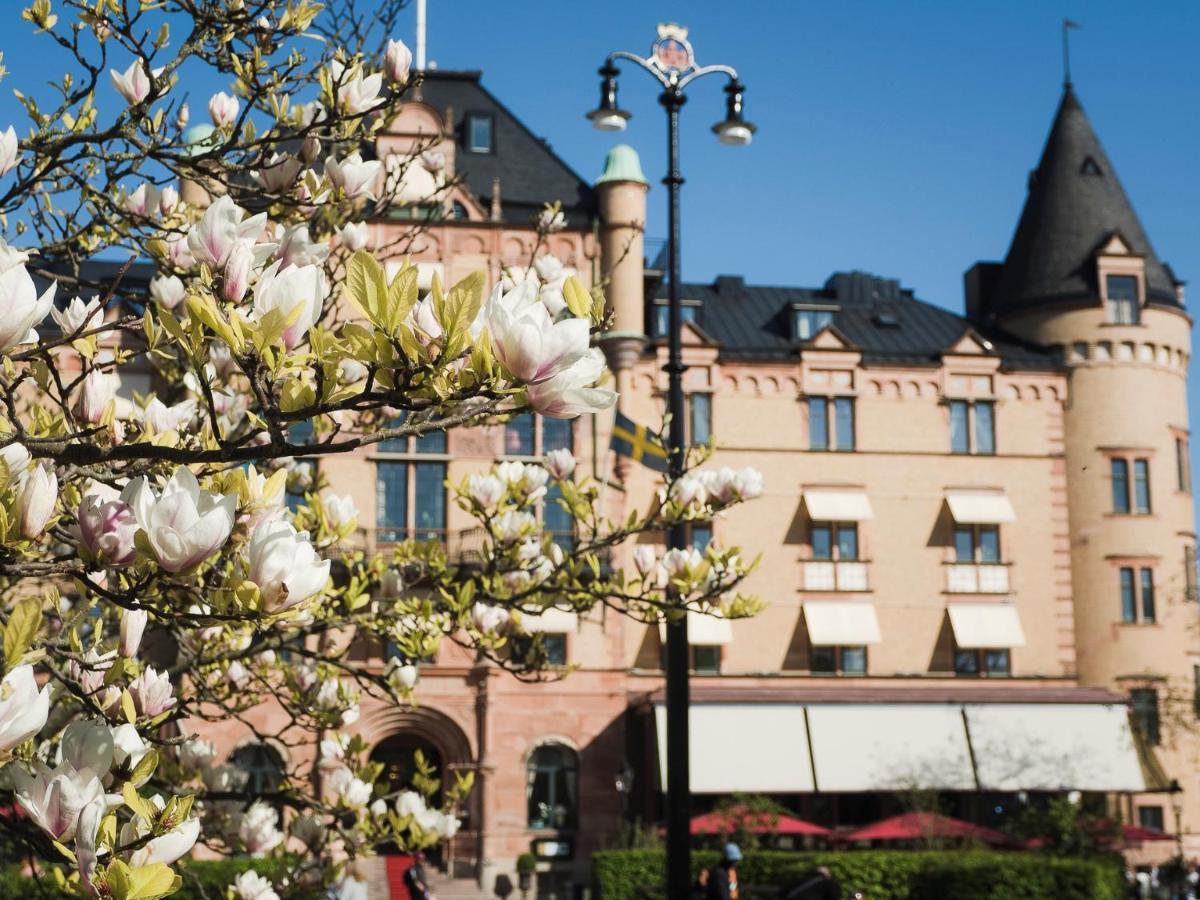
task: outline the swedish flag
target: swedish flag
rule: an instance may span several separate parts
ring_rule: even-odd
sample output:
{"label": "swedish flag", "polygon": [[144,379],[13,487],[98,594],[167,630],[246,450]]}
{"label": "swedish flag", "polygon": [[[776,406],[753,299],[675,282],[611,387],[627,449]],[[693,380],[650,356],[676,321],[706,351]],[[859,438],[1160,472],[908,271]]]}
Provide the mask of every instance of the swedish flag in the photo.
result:
{"label": "swedish flag", "polygon": [[611,447],[617,454],[627,456],[653,470],[663,472],[668,471],[668,457],[666,449],[656,435],[645,426],[637,424],[618,411],[616,415],[611,438]]}

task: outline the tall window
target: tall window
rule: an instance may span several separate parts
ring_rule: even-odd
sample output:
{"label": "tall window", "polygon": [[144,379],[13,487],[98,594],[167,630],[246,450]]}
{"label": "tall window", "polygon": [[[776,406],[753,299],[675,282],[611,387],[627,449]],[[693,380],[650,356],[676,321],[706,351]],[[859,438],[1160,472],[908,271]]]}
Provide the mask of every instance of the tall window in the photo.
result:
{"label": "tall window", "polygon": [[1134,471],[1134,511],[1139,514],[1147,514],[1151,512],[1151,507],[1148,460],[1144,459],[1135,459],[1133,463]]}
{"label": "tall window", "polygon": [[954,532],[955,550],[955,562],[964,564],[979,563],[999,563],[1001,560],[998,525],[957,525]]}
{"label": "tall window", "polygon": [[957,454],[968,454],[991,455],[995,454],[995,437],[994,404],[989,401],[975,401],[953,400],[949,402],[950,422],[951,452]]}
{"label": "tall window", "polygon": [[445,455],[447,446],[445,432],[433,432],[417,437],[408,437],[380,442],[377,463],[377,541],[388,542],[413,538],[421,540],[440,540],[444,535],[446,524],[446,460],[422,460],[423,455]]}
{"label": "tall window", "polygon": [[1107,308],[1107,321],[1112,324],[1137,324],[1139,317],[1138,283],[1136,276],[1126,275],[1108,275],[1106,278]]}
{"label": "tall window", "polygon": [[573,750],[560,744],[545,744],[534,750],[529,757],[527,768],[528,827],[532,829],[567,829],[575,827],[577,820],[578,790],[577,785],[578,772],[577,755]]}
{"label": "tall window", "polygon": [[1137,808],[1138,820],[1138,825],[1142,828],[1153,830],[1161,832],[1164,830],[1164,808],[1160,805],[1154,805],[1152,806],[1140,806]]}
{"label": "tall window", "polygon": [[854,399],[849,397],[810,397],[808,401],[810,450],[822,450],[851,451],[855,449],[855,430]]}
{"label": "tall window", "polygon": [[863,646],[812,646],[811,651],[811,671],[816,674],[865,675],[867,670],[867,648]]}
{"label": "tall window", "polygon": [[1130,695],[1134,725],[1149,744],[1156,745],[1160,743],[1160,726],[1158,692],[1154,689],[1140,688],[1131,691]]}
{"label": "tall window", "polygon": [[482,114],[470,114],[467,118],[467,146],[470,151],[476,153],[492,153],[493,141],[493,120],[490,115]]}
{"label": "tall window", "polygon": [[961,648],[955,651],[954,665],[956,674],[962,676],[1007,676],[1011,674],[1011,657],[1010,650],[993,648],[989,649]]}
{"label": "tall window", "polygon": [[712,427],[712,399],[710,394],[704,393],[693,393],[688,396],[689,429],[688,442],[692,445],[700,445],[705,444],[710,440]]}
{"label": "tall window", "polygon": [[1110,463],[1113,509],[1113,513],[1126,514],[1130,512],[1128,461],[1124,459],[1112,459]]}
{"label": "tall window", "polygon": [[[670,334],[669,313],[669,308],[664,301],[655,305],[654,310],[654,321],[655,337],[666,337]],[[684,304],[680,308],[682,322],[696,322],[698,306]]]}
{"label": "tall window", "polygon": [[539,457],[553,450],[560,449],[574,450],[573,439],[572,420],[548,419],[528,413],[512,418],[505,426],[505,456],[516,456]]}
{"label": "tall window", "polygon": [[1178,489],[1183,492],[1191,493],[1189,441],[1185,438],[1177,437],[1175,442],[1176,450]]}
{"label": "tall window", "polygon": [[1146,567],[1136,569],[1132,567],[1120,567],[1119,572],[1119,579],[1122,622],[1131,624],[1135,623],[1150,624],[1155,623],[1155,595],[1153,569]]}
{"label": "tall window", "polygon": [[800,309],[795,311],[794,321],[797,340],[805,341],[813,337],[827,326],[833,323],[834,317],[834,311],[826,309]]}
{"label": "tall window", "polygon": [[[1149,460],[1145,458],[1136,458],[1131,460],[1123,458],[1113,458],[1110,462],[1110,466],[1113,512],[1119,514],[1149,514],[1152,510],[1149,468]],[[1132,465],[1132,486],[1130,474]]]}
{"label": "tall window", "polygon": [[813,524],[811,533],[812,547],[812,559],[819,560],[859,561],[859,547],[857,525],[853,523],[832,523],[822,522]]}
{"label": "tall window", "polygon": [[251,743],[236,749],[230,756],[230,763],[247,773],[246,789],[252,796],[260,796],[278,791],[285,777],[284,763],[278,751],[266,743]]}
{"label": "tall window", "polygon": [[1186,594],[1185,601],[1194,601],[1198,600],[1197,591],[1197,565],[1196,550],[1193,544],[1189,543],[1184,545],[1184,569]]}

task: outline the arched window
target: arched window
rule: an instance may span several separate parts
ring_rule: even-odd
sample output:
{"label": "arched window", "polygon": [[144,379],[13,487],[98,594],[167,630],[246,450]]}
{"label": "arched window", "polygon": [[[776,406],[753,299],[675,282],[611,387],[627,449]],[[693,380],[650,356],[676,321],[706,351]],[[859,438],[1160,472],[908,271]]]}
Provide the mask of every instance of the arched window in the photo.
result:
{"label": "arched window", "polygon": [[273,747],[265,743],[249,743],[235,750],[230,756],[230,763],[248,773],[246,788],[249,793],[256,796],[273,793],[279,790],[285,775],[284,763],[280,753]]}
{"label": "arched window", "polygon": [[535,749],[529,757],[527,771],[528,827],[535,829],[566,829],[575,827],[577,820],[577,754],[570,748],[560,744],[546,744]]}

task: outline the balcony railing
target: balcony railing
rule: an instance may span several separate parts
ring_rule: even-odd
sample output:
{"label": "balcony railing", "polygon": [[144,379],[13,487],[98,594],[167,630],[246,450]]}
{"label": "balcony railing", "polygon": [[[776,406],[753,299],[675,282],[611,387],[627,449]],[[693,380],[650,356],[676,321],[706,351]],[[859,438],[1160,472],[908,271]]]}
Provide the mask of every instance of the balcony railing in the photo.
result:
{"label": "balcony railing", "polygon": [[837,591],[848,592],[869,590],[867,561],[843,561],[809,560],[804,562],[803,589],[811,591]]}
{"label": "balcony railing", "polygon": [[1010,592],[1009,565],[1002,563],[968,564],[960,563],[951,563],[946,566],[947,584],[946,590],[951,593],[982,593],[1001,594]]}

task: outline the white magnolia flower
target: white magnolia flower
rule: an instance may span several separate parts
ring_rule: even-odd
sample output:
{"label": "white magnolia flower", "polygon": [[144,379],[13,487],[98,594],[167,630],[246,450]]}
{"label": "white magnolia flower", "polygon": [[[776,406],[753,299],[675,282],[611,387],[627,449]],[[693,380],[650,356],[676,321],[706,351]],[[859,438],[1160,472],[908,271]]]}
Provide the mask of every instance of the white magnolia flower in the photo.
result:
{"label": "white magnolia flower", "polygon": [[129,688],[137,709],[143,716],[154,717],[163,713],[175,706],[174,688],[167,672],[158,673],[153,667],[147,666],[136,679],[130,683]]}
{"label": "white magnolia flower", "polygon": [[403,791],[397,797],[395,803],[396,813],[401,817],[416,816],[425,811],[427,807],[424,797],[414,791]]}
{"label": "white magnolia flower", "polygon": [[249,577],[260,589],[265,612],[276,613],[291,608],[319,592],[328,581],[331,561],[320,559],[310,541],[307,532],[298,532],[289,522],[276,522],[264,523],[252,533],[249,544]]}
{"label": "white magnolia flower", "polygon": [[143,217],[150,217],[157,213],[160,201],[160,193],[154,185],[144,182],[135,190],[131,193],[124,195],[122,202],[124,209],[132,215]]}
{"label": "white magnolia flower", "polygon": [[505,490],[505,485],[499,478],[494,475],[473,474],[468,477],[467,486],[468,495],[485,510],[494,508],[504,496]]}
{"label": "white magnolia flower", "polygon": [[496,476],[520,498],[528,502],[538,499],[546,493],[546,483],[549,477],[548,471],[540,466],[514,461],[507,461],[496,466]]}
{"label": "white magnolia flower", "polygon": [[704,506],[708,501],[708,490],[705,479],[701,478],[697,473],[687,473],[672,484],[669,494],[670,499],[686,509],[697,509]]}
{"label": "white magnolia flower", "polygon": [[111,402],[115,399],[120,383],[120,376],[115,372],[107,372],[95,367],[87,374],[78,390],[75,403],[75,414],[86,423],[95,425],[101,422]]}
{"label": "white magnolia flower", "polygon": [[71,660],[67,667],[67,674],[70,679],[78,684],[85,693],[93,694],[101,689],[107,672],[111,668],[116,656],[116,650],[101,652],[94,646],[86,651],[81,660]]}
{"label": "white magnolia flower", "polygon": [[635,548],[633,556],[635,565],[639,573],[644,577],[656,570],[657,562],[657,554],[653,547],[643,544]]}
{"label": "white magnolia flower", "polygon": [[406,83],[409,77],[412,63],[412,52],[402,40],[389,40],[385,52],[385,70],[390,81],[398,85],[402,85]]}
{"label": "white magnolia flower", "polygon": [[239,791],[244,788],[249,776],[247,771],[236,766],[224,764],[204,768],[201,772],[201,779],[207,790],[214,793],[221,793]]}
{"label": "white magnolia flower", "polygon": [[[175,862],[189,852],[198,840],[200,832],[200,820],[196,817],[190,817],[171,830],[134,850],[129,859],[129,864],[135,867],[152,865],[158,863],[169,865]],[[132,823],[127,823],[122,830],[121,843],[132,842],[150,831],[146,822],[139,818],[136,826]]]}
{"label": "white magnolia flower", "polygon": [[384,674],[393,688],[402,693],[407,693],[415,687],[419,678],[419,671],[417,666],[393,656],[389,660],[385,668]]}
{"label": "white magnolia flower", "polygon": [[255,255],[256,263],[262,262],[274,252],[275,245],[255,243],[268,225],[266,212],[245,218],[245,211],[236,205],[228,195],[222,195],[210,205],[199,222],[193,225],[187,234],[187,246],[194,260],[206,264],[215,271],[223,271],[231,253],[240,244],[250,245]]}
{"label": "white magnolia flower", "polygon": [[247,870],[237,877],[232,884],[232,891],[238,900],[280,900],[278,893],[274,889],[271,881],[253,870]]}
{"label": "white magnolia flower", "polygon": [[367,112],[377,103],[382,86],[383,77],[380,72],[364,77],[361,67],[356,66],[349,70],[337,59],[330,62],[330,73],[337,90],[338,103],[348,114],[357,115]]}
{"label": "white magnolia flower", "polygon": [[446,165],[446,156],[444,152],[437,150],[426,150],[421,153],[420,160],[423,167],[433,174],[436,175],[444,170]]}
{"label": "white magnolia flower", "polygon": [[139,527],[132,508],[111,491],[101,491],[96,487],[85,494],[76,513],[80,542],[92,557],[100,559],[108,565],[121,566],[131,563],[136,555],[134,540]]}
{"label": "white magnolia flower", "polygon": [[[114,69],[110,69],[110,78],[114,87],[129,105],[133,105],[141,102],[148,96],[151,86],[151,80],[143,60],[139,58],[133,61],[124,72],[118,72]],[[163,68],[156,68],[152,73],[155,78],[162,72]]]}
{"label": "white magnolia flower", "polygon": [[58,495],[58,482],[56,472],[47,466],[39,464],[30,468],[21,476],[16,489],[16,502],[21,536],[29,540],[33,540],[41,536],[54,511]]}
{"label": "white magnolia flower", "polygon": [[208,110],[213,123],[219,128],[231,127],[237,118],[240,107],[239,100],[234,96],[219,91],[211,97],[208,104]]}
{"label": "white magnolia flower", "polygon": [[497,541],[503,545],[511,545],[537,529],[537,522],[534,516],[528,512],[511,510],[494,519],[494,533]]}
{"label": "white magnolia flower", "polygon": [[254,290],[253,318],[260,319],[277,308],[286,319],[298,310],[296,319],[284,329],[283,342],[288,349],[294,349],[303,339],[320,318],[326,292],[323,270],[315,265],[280,267],[283,263],[275,262],[263,272]]}
{"label": "white magnolia flower", "polygon": [[6,352],[23,343],[36,343],[38,339],[36,328],[51,310],[57,285],[53,282],[39,297],[33,280],[23,264],[29,257],[25,252],[16,250],[0,239],[0,352]]}
{"label": "white magnolia flower", "polygon": [[587,355],[590,341],[590,326],[586,319],[570,318],[555,323],[539,299],[536,283],[525,280],[506,294],[498,284],[486,304],[486,322],[496,356],[516,379],[533,384],[550,379]]}
{"label": "white magnolia flower", "polygon": [[326,774],[324,784],[330,793],[341,803],[352,808],[362,808],[370,801],[372,794],[372,786],[355,777],[349,768],[345,766],[339,766]]}
{"label": "white magnolia flower", "polygon": [[173,233],[166,238],[167,247],[169,259],[174,266],[182,270],[188,270],[196,265],[196,260],[191,251],[188,241],[189,234]]}
{"label": "white magnolia flower", "polygon": [[155,396],[142,408],[138,411],[138,415],[147,433],[162,434],[178,431],[194,419],[196,409],[196,400],[187,399],[171,406],[164,404]]}
{"label": "white magnolia flower", "polygon": [[260,169],[251,173],[251,177],[266,191],[273,194],[282,194],[295,184],[303,165],[299,159],[287,155],[273,154]]}
{"label": "white magnolia flower", "polygon": [[219,495],[201,489],[194,475],[185,466],[180,466],[157,497],[144,476],[132,481],[122,493],[121,499],[133,509],[138,525],[143,529],[158,562],[168,572],[177,573],[193,567],[209,557],[227,541],[233,527],[237,498],[235,494]]}
{"label": "white magnolia flower", "polygon": [[277,230],[279,242],[274,257],[282,262],[284,266],[294,266],[298,267],[320,265],[327,259],[331,248],[327,242],[312,241],[307,225],[297,224],[284,229],[281,225]]}
{"label": "white magnolia flower", "polygon": [[714,470],[706,470],[696,473],[696,477],[701,481],[711,501],[721,506],[755,498],[761,495],[764,486],[762,473],[751,467],[746,467],[736,470],[726,467]]}
{"label": "white magnolia flower", "polygon": [[104,312],[99,297],[94,297],[86,302],[77,296],[63,309],[52,308],[50,314],[59,327],[62,333],[67,336],[96,328],[103,324],[104,318]]}
{"label": "white magnolia flower", "polygon": [[245,242],[239,242],[230,253],[223,271],[222,288],[222,295],[225,299],[235,303],[241,301],[249,288],[252,273],[255,263],[254,253],[250,245]]}
{"label": "white magnolia flower", "polygon": [[369,226],[364,222],[348,223],[338,231],[338,235],[343,245],[352,252],[362,249],[367,246],[369,239]]}
{"label": "white magnolia flower", "polygon": [[98,842],[100,824],[107,812],[107,800],[103,795],[92,799],[80,812],[77,821],[75,848],[76,863],[82,882],[89,891],[96,893],[92,885],[92,879],[99,859]]}
{"label": "white magnolia flower", "polygon": [[124,723],[112,729],[112,737],[114,745],[114,764],[119,767],[134,769],[150,749],[149,745],[143,740],[134,724]]}
{"label": "white magnolia flower", "polygon": [[509,612],[502,607],[477,601],[473,606],[472,617],[475,626],[482,632],[488,633],[500,631],[510,620]]}
{"label": "white magnolia flower", "polygon": [[594,348],[567,368],[545,381],[527,386],[527,393],[530,403],[537,412],[549,418],[573,418],[583,414],[599,412],[614,405],[618,396],[614,391],[594,386],[606,369],[603,354],[598,348]]}
{"label": "white magnolia flower", "polygon": [[122,611],[120,622],[120,635],[119,648],[121,656],[131,659],[136,657],[148,619],[148,613],[145,609],[131,610],[127,609]]}
{"label": "white magnolia flower", "polygon": [[306,814],[293,817],[290,828],[292,835],[310,848],[317,847],[325,834],[326,828],[322,818],[315,814]]}
{"label": "white magnolia flower", "polygon": [[19,665],[10,670],[0,683],[0,759],[6,757],[17,747],[38,733],[45,724],[49,713],[50,689],[49,684],[39,692],[32,665]]}
{"label": "white magnolia flower", "polygon": [[261,858],[281,843],[284,837],[278,828],[278,814],[274,808],[258,799],[243,813],[238,830],[238,834],[246,850],[252,857]]}
{"label": "white magnolia flower", "polygon": [[69,841],[74,834],[81,811],[91,802],[103,799],[105,792],[100,778],[92,774],[79,773],[66,760],[52,770],[36,759],[32,764],[32,773],[21,766],[10,766],[14,793],[17,801],[35,823],[54,839],[63,842]]}
{"label": "white magnolia flower", "polygon": [[325,159],[325,171],[331,183],[342,190],[348,199],[363,197],[374,200],[374,185],[382,166],[379,160],[364,161],[359,153],[354,153],[339,161],[332,155]]}
{"label": "white magnolia flower", "polygon": [[19,158],[19,148],[17,136],[13,127],[9,126],[6,131],[0,133],[0,177],[6,174],[16,166]]}
{"label": "white magnolia flower", "polygon": [[328,522],[334,529],[352,528],[357,524],[359,513],[353,498],[349,495],[324,494],[322,500]]}
{"label": "white magnolia flower", "polygon": [[169,215],[176,207],[179,201],[179,191],[172,185],[167,185],[160,191],[159,208],[163,215]]}
{"label": "white magnolia flower", "polygon": [[570,478],[576,466],[576,460],[571,451],[565,447],[550,451],[545,456],[543,464],[552,477],[561,480]]}
{"label": "white magnolia flower", "polygon": [[539,230],[547,234],[554,233],[561,231],[566,227],[566,220],[563,212],[552,208],[548,208],[540,214],[537,226]]}
{"label": "white magnolia flower", "polygon": [[686,578],[692,577],[702,565],[704,561],[703,555],[694,547],[682,549],[673,548],[667,551],[663,558],[663,564],[669,574]]}
{"label": "white magnolia flower", "polygon": [[180,745],[178,752],[179,761],[182,767],[190,771],[196,772],[205,770],[210,766],[216,755],[216,748],[212,741],[200,738],[193,738]]}

